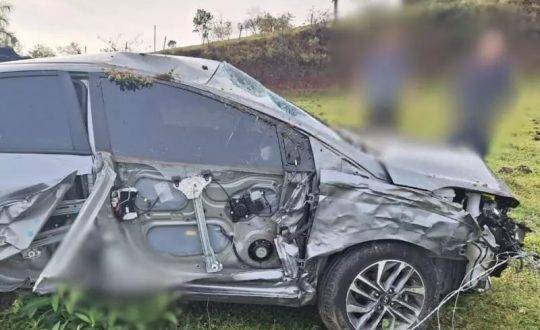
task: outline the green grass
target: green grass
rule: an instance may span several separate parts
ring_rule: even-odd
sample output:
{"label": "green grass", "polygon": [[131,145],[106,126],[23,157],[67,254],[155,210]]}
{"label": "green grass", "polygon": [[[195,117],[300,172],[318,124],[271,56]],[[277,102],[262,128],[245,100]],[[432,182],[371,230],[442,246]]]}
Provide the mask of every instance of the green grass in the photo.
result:
{"label": "green grass", "polygon": [[[179,55],[188,54],[194,52],[200,52],[206,47],[233,47],[239,44],[248,44],[258,40],[268,40],[273,38],[277,35],[271,33],[267,34],[249,34],[248,36],[246,31],[243,36],[239,38],[233,34],[228,40],[218,40],[212,41],[208,44],[200,44],[185,46],[171,48],[156,52],[158,53],[175,55]],[[292,36],[310,28],[307,26],[293,27],[290,31],[285,32],[288,36]]]}
{"label": "green grass", "polygon": [[[520,84],[517,99],[510,111],[504,114],[496,128],[491,150],[486,160],[495,173],[504,167],[512,169],[512,173],[497,174],[505,180],[521,201],[521,205],[513,212],[513,216],[538,231],[540,227],[540,199],[540,163],[539,142],[533,138],[540,133],[540,80],[531,80]],[[537,329],[540,324],[540,275],[528,270],[517,272],[511,268],[504,272],[502,278],[494,279],[492,290],[484,294],[464,295],[458,301],[455,320],[457,328],[478,329]],[[321,329],[323,326],[314,307],[294,308],[208,303],[178,303],[172,309],[176,314],[179,329]],[[400,132],[418,137],[440,139],[448,134],[452,118],[451,105],[441,85],[419,83],[404,96],[404,105],[400,120]],[[333,125],[357,127],[364,123],[365,114],[358,97],[332,91],[322,92],[302,92],[285,95],[290,99],[307,110],[321,116]],[[21,298],[14,306],[0,317],[1,328],[7,328],[20,313]],[[532,233],[526,240],[527,247],[540,253],[540,234]],[[443,328],[449,328],[451,324],[451,309],[447,306],[440,315]],[[26,328],[41,328],[31,323],[26,323]],[[523,166],[529,168],[533,173],[518,170]]]}
{"label": "green grass", "polygon": [[[488,164],[508,185],[520,200],[521,204],[511,215],[518,220],[525,223],[537,232],[529,234],[526,240],[526,247],[540,254],[540,218],[540,141],[534,140],[536,136],[540,137],[540,80],[534,80],[520,85],[519,94],[515,104],[512,109],[503,116],[497,126],[491,149],[487,159]],[[469,295],[463,298],[458,305],[457,322],[459,328],[478,329],[490,328],[509,329],[537,329],[540,325],[540,276],[538,272],[525,271],[520,273],[510,269],[503,273],[502,278],[494,279],[492,290],[483,295]],[[504,167],[512,168],[512,173],[505,173],[499,170]],[[518,170],[524,166],[533,172]],[[448,321],[448,310],[444,317]]]}

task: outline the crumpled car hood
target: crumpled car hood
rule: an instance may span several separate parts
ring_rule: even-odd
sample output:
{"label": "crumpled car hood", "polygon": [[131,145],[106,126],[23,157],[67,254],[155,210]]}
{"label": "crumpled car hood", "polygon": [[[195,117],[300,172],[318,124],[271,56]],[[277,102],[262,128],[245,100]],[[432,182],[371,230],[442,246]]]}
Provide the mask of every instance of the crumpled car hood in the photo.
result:
{"label": "crumpled car hood", "polygon": [[377,158],[385,168],[393,184],[432,191],[443,188],[461,188],[471,191],[481,192],[499,196],[506,205],[513,207],[517,206],[519,202],[504,182],[500,181],[487,166],[480,156],[468,148],[439,145],[433,145],[392,138],[374,137],[360,137],[349,133],[346,137],[349,141],[357,145],[361,143],[364,149],[369,149]]}
{"label": "crumpled car hood", "polygon": [[476,153],[464,148],[453,148],[400,144],[386,149],[381,154],[380,158],[392,180],[395,184],[424,189],[431,191],[447,187],[457,187],[469,190],[489,193],[517,201],[507,186],[499,180],[495,176],[483,161]]}

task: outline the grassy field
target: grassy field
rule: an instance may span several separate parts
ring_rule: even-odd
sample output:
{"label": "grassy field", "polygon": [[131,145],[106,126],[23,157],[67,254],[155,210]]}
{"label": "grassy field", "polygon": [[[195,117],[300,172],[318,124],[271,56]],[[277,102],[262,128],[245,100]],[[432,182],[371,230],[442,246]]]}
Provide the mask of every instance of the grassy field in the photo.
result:
{"label": "grassy field", "polygon": [[[496,128],[491,150],[487,159],[490,167],[502,177],[521,200],[521,206],[512,213],[515,218],[526,223],[537,232],[540,228],[540,199],[540,147],[540,80],[529,81],[519,85],[519,92],[511,110],[504,114]],[[455,322],[458,329],[537,329],[540,325],[540,276],[536,273],[526,270],[518,272],[512,268],[504,272],[502,277],[493,281],[493,289],[485,294],[461,296],[457,304]],[[178,329],[321,329],[323,326],[314,307],[308,307],[300,309],[277,307],[207,303],[195,303],[185,304],[177,303],[172,309],[178,321]],[[419,84],[408,92],[404,99],[404,105],[400,120],[400,132],[418,137],[440,139],[448,133],[452,118],[450,103],[443,92],[444,86],[435,87],[428,84]],[[362,124],[364,116],[361,107],[355,107],[355,97],[329,91],[325,92],[305,92],[285,95],[291,100],[309,111],[321,116],[333,125],[357,127]],[[11,328],[11,322],[17,318],[24,304],[20,299],[0,317],[0,328]],[[540,253],[540,234],[529,234],[525,245],[530,249]],[[442,328],[449,328],[451,324],[451,309],[446,307],[441,314]],[[43,328],[39,323],[27,321],[26,328]]]}

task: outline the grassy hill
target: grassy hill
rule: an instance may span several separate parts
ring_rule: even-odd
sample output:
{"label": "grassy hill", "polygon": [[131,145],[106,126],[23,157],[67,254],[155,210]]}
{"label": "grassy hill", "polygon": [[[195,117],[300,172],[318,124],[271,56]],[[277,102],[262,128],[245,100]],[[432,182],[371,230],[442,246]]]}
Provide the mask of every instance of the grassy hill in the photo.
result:
{"label": "grassy hill", "polygon": [[328,79],[329,61],[328,51],[329,31],[326,27],[317,27],[307,26],[296,28],[286,32],[266,35],[254,35],[246,37],[214,42],[206,45],[199,45],[168,49],[160,52],[164,54],[200,57],[228,62],[255,77],[267,86],[280,89],[318,89],[327,87],[330,83]]}

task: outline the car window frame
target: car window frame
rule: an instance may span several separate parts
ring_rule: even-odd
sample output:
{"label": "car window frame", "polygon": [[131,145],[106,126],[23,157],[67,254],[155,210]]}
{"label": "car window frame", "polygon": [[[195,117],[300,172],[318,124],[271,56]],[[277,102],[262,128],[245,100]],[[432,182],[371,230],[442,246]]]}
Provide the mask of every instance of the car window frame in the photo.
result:
{"label": "car window frame", "polygon": [[[285,171],[294,172],[315,172],[315,162],[309,137],[305,134],[298,130],[283,123],[278,124],[278,136],[280,143],[281,154],[283,166]],[[295,154],[299,157],[299,162],[290,163],[288,157],[291,153]],[[295,150],[288,149],[289,145],[284,139],[289,138],[295,146]]]}
{"label": "car window frame", "polygon": [[[94,136],[95,147],[96,151],[104,151],[110,153],[115,157],[122,159],[138,159],[136,157],[117,155],[113,152],[105,104],[101,82],[102,79],[108,79],[106,75],[102,72],[89,73],[90,101],[92,105],[91,112]],[[166,85],[178,89],[190,92],[223,104],[232,108],[237,111],[243,112],[261,119],[265,121],[274,127],[276,131],[277,144],[279,148],[281,163],[281,172],[287,169],[284,158],[285,153],[281,136],[279,132],[284,123],[276,119],[244,105],[219,96],[207,91],[175,81],[156,79],[156,83]],[[209,164],[202,164],[212,167],[228,167],[239,170],[251,170],[255,168],[261,168],[263,173],[275,173],[275,169],[259,166],[228,166]],[[141,157],[140,161],[151,162],[173,163],[195,165],[202,165],[189,163],[150,159]]]}
{"label": "car window frame", "polygon": [[27,70],[21,71],[0,72],[0,79],[19,78],[47,76],[55,76],[61,79],[61,86],[66,95],[72,95],[66,98],[71,105],[62,109],[63,115],[67,116],[69,124],[69,133],[72,147],[71,149],[55,148],[50,149],[44,148],[37,149],[27,148],[8,148],[0,150],[1,153],[24,153],[47,154],[61,154],[84,155],[91,155],[92,153],[86,128],[85,121],[82,117],[79,101],[70,75],[68,72],[60,70]]}

